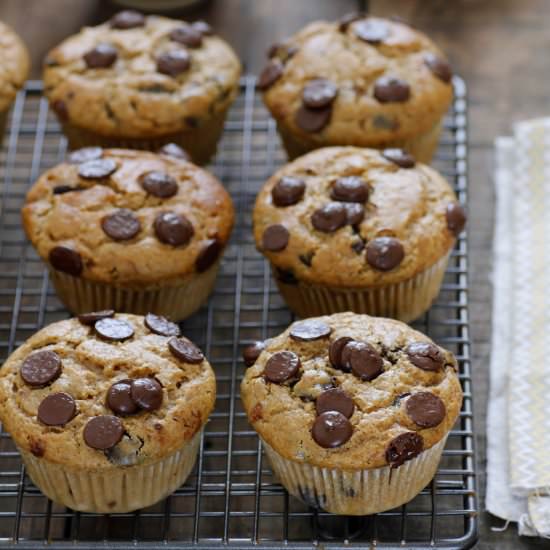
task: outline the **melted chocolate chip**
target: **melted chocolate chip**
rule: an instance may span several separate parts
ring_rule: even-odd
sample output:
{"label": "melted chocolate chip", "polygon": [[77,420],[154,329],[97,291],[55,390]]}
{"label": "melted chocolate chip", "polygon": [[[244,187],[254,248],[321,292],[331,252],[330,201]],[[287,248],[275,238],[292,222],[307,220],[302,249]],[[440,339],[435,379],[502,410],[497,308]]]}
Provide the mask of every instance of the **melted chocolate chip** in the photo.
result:
{"label": "melted chocolate chip", "polygon": [[408,100],[410,96],[410,87],[408,83],[396,77],[382,76],[375,82],[374,91],[374,96],[380,103],[397,102],[404,102]]}
{"label": "melted chocolate chip", "polygon": [[201,273],[205,271],[213,265],[219,257],[223,247],[220,241],[216,238],[207,240],[201,249],[195,261],[195,265],[197,272]]}
{"label": "melted chocolate chip", "polygon": [[353,400],[345,391],[339,388],[330,388],[319,395],[316,401],[316,411],[318,415],[328,411],[336,411],[342,414],[347,418],[350,418],[353,414],[355,408]]}
{"label": "melted chocolate chip", "polygon": [[264,250],[275,252],[284,250],[288,244],[290,236],[289,231],[282,225],[276,224],[267,227],[264,231],[262,237],[262,246]]}
{"label": "melted chocolate chip", "polygon": [[289,176],[283,176],[274,186],[271,193],[273,202],[277,207],[284,207],[296,204],[298,202],[302,199],[305,192],[306,185],[304,180],[300,178]]}
{"label": "melted chocolate chip", "polygon": [[178,27],[174,29],[170,32],[169,36],[171,40],[182,44],[188,47],[193,48],[199,48],[202,44],[202,33],[191,25],[184,23]]}
{"label": "melted chocolate chip", "polygon": [[382,151],[382,156],[400,167],[407,169],[415,167],[415,160],[413,156],[407,152],[399,148],[387,148]]}
{"label": "melted chocolate chip", "polygon": [[295,115],[295,122],[297,126],[306,132],[311,133],[315,133],[320,131],[330,123],[332,112],[332,106],[321,109],[320,108],[312,109],[304,105],[301,105]]}
{"label": "melted chocolate chip", "polygon": [[391,237],[378,237],[368,242],[366,249],[367,253],[367,262],[374,268],[381,271],[388,271],[393,269],[401,263],[404,257],[404,247],[398,239]]}
{"label": "melted chocolate chip", "polygon": [[463,207],[459,202],[455,202],[449,204],[446,209],[446,220],[448,229],[457,237],[463,230],[467,221],[467,217]]}
{"label": "melted chocolate chip", "polygon": [[162,146],[158,151],[159,154],[162,154],[188,161],[191,159],[188,153],[178,145],[174,143],[169,143]]}
{"label": "melted chocolate chip", "polygon": [[84,60],[88,68],[108,68],[112,66],[116,60],[118,55],[117,49],[113,45],[105,43],[101,43],[84,54]]}
{"label": "melted chocolate chip", "polygon": [[106,450],[115,446],[121,440],[124,433],[124,427],[119,418],[109,415],[97,416],[89,420],[83,431],[83,437],[86,444],[90,447],[99,450]]}
{"label": "melted chocolate chip", "polygon": [[132,211],[127,209],[121,209],[104,217],[101,222],[101,226],[105,234],[116,241],[122,241],[129,240],[135,237],[141,230],[141,224],[138,218],[134,215]]}
{"label": "melted chocolate chip", "polygon": [[106,403],[109,408],[116,414],[124,416],[133,414],[138,411],[138,406],[131,396],[132,380],[126,379],[115,383],[108,389]]}
{"label": "melted chocolate chip", "polygon": [[111,18],[110,23],[110,27],[118,29],[129,29],[139,27],[143,27],[146,21],[145,16],[141,13],[137,11],[133,10],[125,10],[116,14]]}
{"label": "melted chocolate chip", "polygon": [[74,187],[67,185],[58,185],[53,188],[52,191],[54,195],[59,195],[64,194],[70,192],[81,191],[84,189],[79,187]]}
{"label": "melted chocolate chip", "polygon": [[311,319],[292,323],[289,334],[294,340],[303,341],[312,341],[328,337],[331,332],[331,327],[325,323],[321,321]]}
{"label": "melted chocolate chip", "polygon": [[267,380],[276,384],[280,384],[296,376],[301,364],[299,357],[295,353],[288,351],[282,351],[274,354],[270,357],[265,366],[264,373]]}
{"label": "melted chocolate chip", "polygon": [[389,35],[390,31],[388,25],[382,21],[370,19],[366,19],[355,24],[353,30],[356,36],[360,39],[371,44],[377,44],[385,40]]}
{"label": "melted chocolate chip", "polygon": [[41,387],[49,385],[59,377],[62,371],[62,365],[60,357],[54,351],[45,350],[35,352],[26,357],[21,366],[20,370],[20,374],[25,383],[32,387]]}
{"label": "melted chocolate chip", "polygon": [[423,428],[431,428],[440,424],[444,418],[446,413],[446,409],[442,400],[437,396],[430,392],[418,392],[410,396],[405,403],[405,409],[409,417],[419,426]]}
{"label": "melted chocolate chip", "polygon": [[85,162],[98,159],[102,157],[103,153],[103,149],[100,147],[84,147],[71,152],[68,156],[67,161],[72,164],[81,164]]}
{"label": "melted chocolate chip", "polygon": [[173,212],[162,212],[155,217],[154,226],[155,233],[160,242],[176,247],[187,245],[194,234],[194,230],[190,221],[182,215],[177,214]]}
{"label": "melted chocolate chip", "polygon": [[329,80],[322,78],[318,78],[309,81],[304,88],[302,94],[302,100],[305,106],[314,109],[325,108],[331,105],[336,98],[339,89]]}
{"label": "melted chocolate chip", "polygon": [[360,224],[363,220],[365,216],[365,209],[363,205],[358,203],[343,203],[346,210],[346,223],[349,225],[356,225]]}
{"label": "melted chocolate chip", "polygon": [[163,53],[157,57],[157,71],[170,76],[175,77],[189,69],[191,62],[189,53],[183,49],[178,49]]}
{"label": "melted chocolate chip", "polygon": [[49,262],[56,270],[75,276],[79,276],[83,269],[83,264],[82,259],[79,253],[65,246],[56,246],[49,252]]}
{"label": "melted chocolate chip", "polygon": [[366,18],[366,14],[361,12],[355,12],[346,14],[338,20],[338,28],[340,32],[346,32],[349,26],[356,21]]}
{"label": "melted chocolate chip", "polygon": [[199,31],[203,36],[208,36],[213,35],[213,31],[212,27],[206,22],[201,20],[193,23],[192,26],[195,30]]}
{"label": "melted chocolate chip", "polygon": [[406,352],[411,363],[417,367],[427,371],[438,371],[443,368],[445,360],[443,354],[438,346],[432,343],[426,342],[415,342],[408,345],[406,349]]}
{"label": "melted chocolate chip", "polygon": [[366,202],[368,199],[369,191],[367,183],[363,178],[356,176],[349,176],[338,178],[331,189],[331,198],[336,201],[362,203]]}
{"label": "melted chocolate chip", "polygon": [[72,396],[63,392],[57,392],[49,395],[43,399],[38,408],[37,417],[44,424],[50,426],[62,426],[69,422],[76,414],[76,403]]}
{"label": "melted chocolate chip", "polygon": [[122,319],[108,318],[102,318],[95,323],[94,328],[96,334],[105,340],[110,341],[123,341],[131,338],[134,334],[134,330],[131,324],[127,321]]}
{"label": "melted chocolate chip", "polygon": [[88,326],[92,326],[98,321],[105,318],[112,318],[115,314],[115,310],[100,310],[102,311],[91,312],[78,315],[78,320],[83,324]]}
{"label": "melted chocolate chip", "polygon": [[391,441],[386,450],[386,459],[393,469],[402,465],[406,461],[410,460],[420,454],[423,449],[423,438],[418,434],[414,432],[405,432],[396,437]]}
{"label": "melted chocolate chip", "polygon": [[144,319],[144,325],[151,331],[156,334],[164,336],[180,336],[180,331],[179,327],[176,323],[172,322],[165,317],[151,313],[148,313]]}
{"label": "melted chocolate chip", "polygon": [[160,384],[155,378],[140,378],[132,381],[131,388],[131,399],[142,409],[148,411],[152,411],[157,409],[161,406],[163,398],[162,386]]}
{"label": "melted chocolate chip", "polygon": [[336,231],[347,224],[347,212],[342,203],[336,202],[331,202],[316,210],[311,217],[311,221],[314,228],[325,233],[331,233]]}
{"label": "melted chocolate chip", "polygon": [[101,158],[92,160],[80,164],[78,171],[79,176],[84,179],[102,179],[108,177],[117,170],[117,164],[113,159],[107,158]]}
{"label": "melted chocolate chip", "polygon": [[187,363],[196,364],[200,363],[204,360],[204,356],[201,350],[186,338],[182,337],[178,338],[174,337],[169,340],[168,345],[170,352],[177,358]]}
{"label": "melted chocolate chip", "polygon": [[355,376],[364,381],[368,381],[372,380],[381,374],[383,370],[383,362],[382,358],[375,348],[367,343],[354,341],[347,344],[342,351],[342,359],[345,363],[345,367],[351,370]]}
{"label": "melted chocolate chip", "polygon": [[448,62],[444,59],[440,57],[435,54],[430,52],[424,56],[424,62],[434,75],[441,80],[446,83],[450,82],[452,78],[452,70]]}
{"label": "melted chocolate chip", "polygon": [[351,438],[353,431],[352,426],[348,419],[342,413],[335,411],[327,411],[317,416],[313,424],[311,433],[314,440],[318,445],[324,448],[333,448],[338,447],[344,444]]}
{"label": "melted chocolate chip", "polygon": [[281,61],[277,59],[272,59],[268,63],[262,71],[258,79],[257,84],[258,89],[262,90],[266,90],[270,87],[283,75],[284,67]]}
{"label": "melted chocolate chip", "polygon": [[329,351],[329,360],[333,367],[340,370],[349,371],[349,367],[343,362],[342,357],[342,353],[347,344],[353,341],[353,338],[345,336],[337,339],[330,344]]}
{"label": "melted chocolate chip", "polygon": [[178,193],[178,185],[176,179],[165,172],[157,171],[151,171],[143,174],[139,177],[139,181],[144,190],[148,193],[159,198],[169,198]]}
{"label": "melted chocolate chip", "polygon": [[265,348],[265,343],[262,341],[256,341],[243,349],[242,354],[245,365],[248,367],[252,366],[256,361],[261,353]]}

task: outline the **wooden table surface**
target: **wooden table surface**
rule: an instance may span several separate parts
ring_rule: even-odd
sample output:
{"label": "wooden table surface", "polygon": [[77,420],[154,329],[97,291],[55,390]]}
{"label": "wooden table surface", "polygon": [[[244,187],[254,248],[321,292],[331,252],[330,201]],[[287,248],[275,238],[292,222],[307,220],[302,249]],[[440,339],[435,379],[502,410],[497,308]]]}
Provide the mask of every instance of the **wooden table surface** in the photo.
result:
{"label": "wooden table surface", "polygon": [[[485,419],[488,383],[488,364],[490,352],[491,302],[490,280],[494,198],[491,177],[493,141],[496,135],[507,134],[515,121],[548,113],[548,86],[550,82],[550,2],[542,0],[371,0],[370,11],[381,16],[397,15],[414,26],[427,32],[448,54],[457,73],[465,77],[469,90],[470,153],[469,157],[470,187],[470,315],[472,320],[475,424],[477,434],[478,480],[482,505],[485,483]],[[356,8],[357,0],[211,0],[207,5],[188,17],[206,18],[236,49],[248,72],[257,73],[263,63],[265,47],[276,39],[292,33],[314,18],[334,18]],[[31,51],[33,63],[32,78],[39,78],[41,61],[48,49],[83,25],[98,23],[118,9],[105,0],[0,0],[0,18],[14,27],[25,40]],[[491,532],[491,527],[502,522],[482,512],[479,549],[549,548],[549,542],[518,537],[513,527],[502,533]]]}

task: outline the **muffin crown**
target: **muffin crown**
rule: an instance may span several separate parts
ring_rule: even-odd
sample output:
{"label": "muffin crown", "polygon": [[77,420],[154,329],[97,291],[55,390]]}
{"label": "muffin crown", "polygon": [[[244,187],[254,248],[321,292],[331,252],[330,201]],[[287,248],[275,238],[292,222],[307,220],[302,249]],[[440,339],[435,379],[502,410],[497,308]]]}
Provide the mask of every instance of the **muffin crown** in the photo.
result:
{"label": "muffin crown", "polygon": [[282,334],[266,341],[255,361],[247,370],[241,386],[241,397],[250,422],[265,442],[287,459],[320,467],[356,470],[386,466],[397,467],[442,440],[450,430],[458,417],[462,400],[462,393],[456,370],[456,360],[451,353],[435,345],[429,338],[398,321],[348,313],[296,321]]}
{"label": "muffin crown", "polygon": [[2,59],[0,65],[0,111],[6,110],[18,91],[23,85],[28,75],[30,67],[30,61],[28,52],[24,44],[17,34],[7,25],[0,21],[0,51],[2,51]]}

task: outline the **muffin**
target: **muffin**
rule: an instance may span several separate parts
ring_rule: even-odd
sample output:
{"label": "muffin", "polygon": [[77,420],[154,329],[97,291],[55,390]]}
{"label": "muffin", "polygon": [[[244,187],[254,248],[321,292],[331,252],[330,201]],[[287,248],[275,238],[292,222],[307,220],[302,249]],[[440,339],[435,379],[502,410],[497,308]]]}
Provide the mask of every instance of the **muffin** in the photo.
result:
{"label": "muffin", "polygon": [[178,326],[159,316],[150,314],[144,317],[105,311],[85,314],[80,317],[55,323],[37,332],[8,358],[0,372],[0,419],[18,447],[29,476],[49,499],[75,510],[102,513],[127,512],[154,504],[178,488],[188,476],[195,462],[200,440],[200,433],[214,406],[216,390],[214,372],[200,350],[180,333]]}
{"label": "muffin", "polygon": [[284,42],[272,46],[268,52],[270,60],[258,79],[258,86],[264,93],[262,98],[275,120],[286,151],[291,159],[317,148],[332,145],[351,145],[376,148],[403,148],[422,162],[430,162],[438,142],[443,118],[452,100],[452,72],[444,56],[429,38],[403,23],[372,17],[353,15],[334,23],[315,21]]}
{"label": "muffin", "polygon": [[253,214],[254,234],[257,247],[271,262],[279,289],[287,304],[298,316],[306,317],[351,310],[355,312],[394,318],[409,322],[426,311],[439,292],[450,252],[465,223],[465,214],[449,184],[435,170],[416,162],[410,154],[398,149],[375,150],[350,147],[331,147],[314,151],[284,166],[269,179],[258,194]]}
{"label": "muffin", "polygon": [[179,321],[198,309],[212,291],[223,251],[229,238],[234,218],[233,207],[229,195],[213,175],[175,155],[179,149],[172,146],[164,149],[162,154],[118,149],[105,150],[99,147],[84,148],[71,153],[66,161],[45,172],[29,191],[22,211],[23,223],[27,235],[40,256],[48,265],[52,282],[62,302],[74,313],[107,309],[143,314],[152,311]]}
{"label": "muffin", "polygon": [[86,27],[77,34],[65,40],[47,55],[43,74],[45,93],[68,139],[70,149],[94,145],[155,150],[165,143],[174,142],[185,149],[196,163],[206,163],[215,152],[217,143],[221,135],[226,114],[238,91],[240,64],[234,52],[226,42],[214,35],[210,26],[203,22],[190,23],[153,15],[146,16],[134,11],[122,11],[107,22],[95,27]]}
{"label": "muffin", "polygon": [[30,62],[28,52],[24,44],[18,35],[6,24],[0,21],[0,48],[2,52],[2,58],[0,62],[0,145],[1,145],[7,124],[8,114],[9,109],[18,91],[23,85],[28,75],[30,67]]}
{"label": "muffin", "polygon": [[436,345],[427,337],[398,321],[355,314],[349,312],[295,322],[282,334],[265,342],[254,363],[246,372],[241,387],[242,402],[250,423],[258,433],[273,471],[289,492],[309,505],[335,514],[366,515],[390,509],[409,501],[423,489],[434,476],[448,435],[459,414],[462,397],[454,356]]}

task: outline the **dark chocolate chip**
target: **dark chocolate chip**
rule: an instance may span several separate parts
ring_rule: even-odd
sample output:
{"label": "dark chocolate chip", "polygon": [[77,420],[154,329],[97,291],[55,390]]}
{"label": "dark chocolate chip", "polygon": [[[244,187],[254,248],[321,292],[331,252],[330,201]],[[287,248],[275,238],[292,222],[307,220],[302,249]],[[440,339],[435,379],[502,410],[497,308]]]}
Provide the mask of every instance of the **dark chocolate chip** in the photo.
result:
{"label": "dark chocolate chip", "polygon": [[162,212],[155,217],[154,226],[155,233],[160,242],[176,247],[176,246],[186,246],[194,234],[194,230],[192,224],[185,216],[171,212]]}
{"label": "dark chocolate chip", "polygon": [[84,54],[84,59],[88,68],[108,68],[112,66],[116,60],[118,55],[117,49],[113,45],[105,43],[101,43]]}
{"label": "dark chocolate chip", "polygon": [[351,370],[357,377],[364,381],[368,381],[372,380],[381,374],[383,370],[383,361],[381,356],[371,344],[354,341],[347,344],[342,351],[342,358],[346,368]]}
{"label": "dark chocolate chip", "polygon": [[332,106],[321,109],[311,109],[304,105],[301,105],[295,115],[295,122],[297,126],[306,132],[311,133],[315,133],[320,131],[330,123],[332,112]]}
{"label": "dark chocolate chip", "polygon": [[337,86],[327,79],[322,78],[318,78],[309,81],[305,86],[302,93],[302,100],[305,106],[314,109],[325,108],[331,105],[336,98],[338,91]]}
{"label": "dark chocolate chip", "polygon": [[156,379],[152,378],[139,378],[132,381],[131,388],[131,399],[142,409],[148,411],[152,411],[157,409],[162,405],[163,395],[162,387]]}
{"label": "dark chocolate chip", "polygon": [[311,433],[314,440],[318,445],[324,448],[333,448],[338,447],[344,444],[351,438],[353,431],[352,426],[348,419],[342,413],[335,411],[328,411],[317,416],[313,424]]}
{"label": "dark chocolate chip", "polygon": [[124,427],[119,418],[109,415],[101,415],[90,419],[84,428],[83,433],[83,437],[86,444],[90,447],[99,450],[106,450],[115,446],[122,438],[124,434]]}
{"label": "dark chocolate chip", "polygon": [[206,22],[201,20],[193,23],[192,22],[192,27],[196,30],[197,30],[204,36],[209,36],[213,34],[213,30],[212,27]]}
{"label": "dark chocolate chip", "polygon": [[52,108],[58,117],[61,121],[65,122],[69,120],[69,113],[67,105],[63,100],[59,99],[52,102],[51,105]]}
{"label": "dark chocolate chip", "polygon": [[243,349],[242,354],[244,362],[247,367],[252,366],[256,361],[261,353],[265,348],[265,343],[262,341],[257,341],[247,346]]}
{"label": "dark chocolate chip", "polygon": [[331,332],[331,327],[322,321],[311,319],[306,319],[308,320],[299,321],[292,324],[289,333],[290,337],[299,341],[312,341],[328,337]]}
{"label": "dark chocolate chip", "polygon": [[191,159],[188,153],[178,145],[174,143],[168,143],[161,147],[158,151],[159,154],[162,154],[188,161]]}
{"label": "dark chocolate chip", "polygon": [[308,267],[311,267],[312,263],[315,253],[311,251],[304,254],[299,254],[299,259],[301,263]]}
{"label": "dark chocolate chip", "polygon": [[126,379],[115,383],[108,389],[106,404],[115,414],[122,415],[131,415],[138,411],[138,406],[131,396],[132,380]]}
{"label": "dark chocolate chip", "polygon": [[304,180],[300,178],[289,176],[282,176],[272,189],[272,199],[274,204],[279,207],[284,207],[296,204],[298,202],[302,199],[305,191],[306,185]]}
{"label": "dark chocolate chip", "polygon": [[438,371],[443,368],[445,361],[443,354],[438,346],[432,343],[426,342],[415,342],[408,345],[406,349],[406,352],[411,363],[417,367],[427,371]]}
{"label": "dark chocolate chip", "polygon": [[441,57],[435,54],[430,52],[424,56],[424,62],[434,75],[441,80],[446,83],[450,82],[452,78],[452,70],[449,63]]}
{"label": "dark chocolate chip", "polygon": [[262,237],[262,246],[264,250],[276,252],[284,250],[288,244],[290,236],[289,231],[282,225],[276,224],[267,227],[264,231]]}
{"label": "dark chocolate chip", "polygon": [[403,80],[396,77],[386,76],[382,76],[375,82],[374,93],[375,98],[382,103],[395,102],[404,102],[408,100],[410,96],[410,87],[408,83]]}
{"label": "dark chocolate chip", "polygon": [[338,21],[338,28],[340,32],[346,32],[350,25],[356,21],[366,18],[366,14],[361,12],[355,12],[353,13],[348,13],[341,17]]}
{"label": "dark chocolate chip", "polygon": [[78,318],[81,323],[88,326],[92,326],[98,321],[105,318],[111,318],[115,315],[115,311],[111,309],[112,310],[104,310],[93,312],[86,313],[78,315]]}
{"label": "dark chocolate chip", "polygon": [[44,424],[50,426],[62,426],[69,422],[76,414],[76,403],[72,396],[64,392],[57,392],[46,396],[41,402],[38,408],[37,417]]}
{"label": "dark chocolate chip", "polygon": [[127,209],[121,209],[102,218],[101,222],[101,226],[105,234],[115,241],[123,241],[132,239],[141,231],[141,223],[131,210]]}
{"label": "dark chocolate chip", "polygon": [[112,17],[110,21],[111,28],[122,29],[129,29],[139,27],[143,27],[146,21],[145,16],[141,13],[137,11],[133,10],[126,10],[119,12]]}
{"label": "dark chocolate chip", "polygon": [[269,61],[260,74],[258,79],[257,84],[258,89],[262,90],[266,90],[270,87],[283,75],[284,67],[281,61],[277,59],[274,59]]}
{"label": "dark chocolate chip", "polygon": [[407,152],[399,148],[387,148],[382,151],[382,156],[400,167],[407,169],[415,167],[415,160],[413,156]]}
{"label": "dark chocolate chip", "polygon": [[139,177],[139,181],[144,190],[148,193],[159,198],[169,198],[178,193],[178,185],[176,179],[165,172],[159,171],[151,171],[143,174]]}
{"label": "dark chocolate chip", "polygon": [[265,366],[264,373],[267,380],[276,384],[280,384],[296,376],[300,367],[301,363],[298,355],[290,351],[282,351],[274,354],[270,357]]}
{"label": "dark chocolate chip", "polygon": [[169,340],[168,345],[170,352],[177,358],[187,363],[196,364],[200,363],[204,360],[204,356],[201,350],[185,337],[178,338],[174,337]]}
{"label": "dark chocolate chip", "polygon": [[365,244],[364,240],[361,238],[358,240],[354,241],[351,245],[352,250],[358,254],[361,254],[365,248]]}
{"label": "dark chocolate chip", "polygon": [[160,73],[175,77],[189,69],[191,62],[189,53],[183,49],[178,49],[166,52],[157,57],[157,69]]}
{"label": "dark chocolate chip", "polygon": [[73,151],[67,156],[67,161],[72,164],[81,164],[88,161],[98,159],[102,157],[103,153],[103,149],[100,147],[85,147]]}
{"label": "dark chocolate chip", "polygon": [[202,33],[191,25],[183,23],[174,29],[170,32],[169,36],[171,40],[182,44],[188,47],[193,48],[199,48],[202,44]]}
{"label": "dark chocolate chip", "polygon": [[275,268],[275,278],[279,281],[285,284],[292,285],[297,285],[298,281],[292,270],[286,270],[276,267]]}
{"label": "dark chocolate chip", "polygon": [[47,350],[35,352],[26,357],[21,366],[20,370],[20,374],[25,383],[33,387],[42,387],[50,384],[60,376],[62,369],[62,363],[60,358],[55,352]]}
{"label": "dark chocolate chip", "polygon": [[377,44],[385,40],[389,36],[390,30],[388,26],[385,22],[378,20],[366,19],[355,24],[353,30],[356,36],[360,39],[371,44]]}
{"label": "dark chocolate chip", "polygon": [[71,192],[74,192],[83,191],[84,189],[80,187],[73,187],[69,185],[58,185],[53,188],[52,191],[54,195],[59,195]]}
{"label": "dark chocolate chip", "polygon": [[446,412],[446,408],[442,400],[437,396],[430,392],[418,392],[410,396],[405,403],[405,409],[409,417],[413,420],[415,424],[423,428],[431,428],[440,424],[444,419]]}
{"label": "dark chocolate chip", "polygon": [[464,209],[461,204],[457,202],[453,202],[448,205],[446,209],[446,220],[448,229],[457,237],[463,230],[467,221],[467,217]]}
{"label": "dark chocolate chip", "polygon": [[56,270],[75,276],[79,276],[83,269],[83,263],[80,254],[70,248],[63,246],[56,246],[49,252],[49,262]]}
{"label": "dark chocolate chip", "polygon": [[363,203],[368,200],[369,190],[367,183],[363,178],[356,176],[349,176],[338,178],[331,189],[331,198],[336,201],[349,202]]}
{"label": "dark chocolate chip", "polygon": [[355,408],[353,400],[345,391],[339,388],[330,388],[319,395],[316,401],[316,411],[318,415],[328,411],[336,411],[342,414],[347,418],[350,418],[353,414]]}
{"label": "dark chocolate chip", "polygon": [[219,257],[223,247],[220,241],[216,238],[212,239],[208,239],[202,247],[195,261],[195,265],[197,272],[201,273],[205,271],[213,265]]}
{"label": "dark chocolate chip", "polygon": [[410,460],[420,454],[423,450],[423,438],[418,434],[414,432],[405,432],[394,438],[389,444],[386,450],[386,459],[393,469],[402,465],[406,461]]}
{"label": "dark chocolate chip", "polygon": [[108,341],[123,341],[131,338],[134,334],[133,326],[127,321],[122,319],[108,318],[102,318],[95,323],[94,328],[97,335]]}
{"label": "dark chocolate chip", "polygon": [[180,330],[179,326],[175,323],[162,316],[151,313],[148,313],[144,319],[144,323],[147,328],[154,333],[159,335],[166,336],[180,336]]}
{"label": "dark chocolate chip", "polygon": [[81,163],[78,169],[78,173],[81,178],[88,179],[102,179],[108,177],[117,170],[117,164],[113,159],[107,158],[100,158]]}
{"label": "dark chocolate chip", "polygon": [[398,239],[391,237],[384,236],[378,237],[368,242],[366,247],[368,264],[374,268],[381,271],[388,271],[393,269],[401,263],[404,257],[404,247]]}
{"label": "dark chocolate chip", "polygon": [[363,205],[355,202],[351,203],[342,203],[346,210],[346,223],[350,225],[356,225],[360,224],[363,220],[365,216],[365,209]]}
{"label": "dark chocolate chip", "polygon": [[329,358],[331,365],[335,368],[340,370],[349,371],[349,367],[345,365],[342,359],[342,353],[347,344],[353,341],[353,338],[345,336],[337,339],[330,344],[329,349]]}
{"label": "dark chocolate chip", "polygon": [[347,211],[343,204],[338,202],[331,202],[316,210],[311,217],[311,221],[314,228],[325,233],[331,233],[336,231],[347,224]]}

